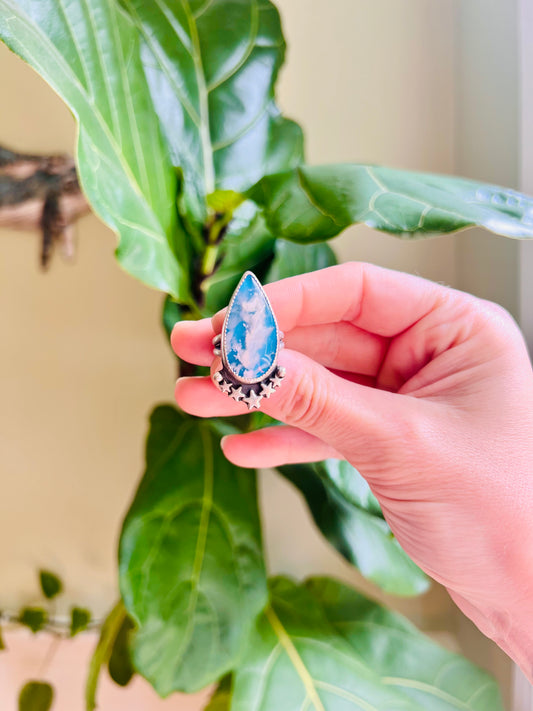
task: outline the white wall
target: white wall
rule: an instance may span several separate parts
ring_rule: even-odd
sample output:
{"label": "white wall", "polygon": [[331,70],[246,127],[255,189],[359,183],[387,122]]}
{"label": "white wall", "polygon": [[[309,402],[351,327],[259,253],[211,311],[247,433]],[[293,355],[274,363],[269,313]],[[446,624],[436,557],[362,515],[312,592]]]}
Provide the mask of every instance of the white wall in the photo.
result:
{"label": "white wall", "polygon": [[[533,0],[520,0],[521,34],[520,103],[521,110],[520,123],[520,183],[521,189],[528,193],[533,195]],[[530,349],[533,353],[533,242],[522,242],[520,246],[520,276],[519,313],[521,325],[526,335]]]}
{"label": "white wall", "polygon": [[[307,132],[307,154],[310,162],[360,161],[437,172],[453,172],[454,150],[454,4],[448,0],[437,2],[430,0],[329,0],[281,0],[280,4],[289,41],[288,65],[281,77],[280,96],[283,109],[303,124]],[[414,272],[450,284],[455,282],[454,237],[411,243],[361,227],[349,229],[335,244],[343,259],[360,259]]]}
{"label": "white wall", "polygon": [[[517,188],[519,184],[520,159],[519,114],[520,108],[518,3],[514,0],[457,0],[456,31],[456,122],[455,168],[457,172],[466,177]],[[472,230],[458,236],[457,263],[457,283],[459,287],[482,297],[497,301],[510,310],[514,315],[518,315],[518,269],[519,243],[503,237],[493,236],[482,230]]]}

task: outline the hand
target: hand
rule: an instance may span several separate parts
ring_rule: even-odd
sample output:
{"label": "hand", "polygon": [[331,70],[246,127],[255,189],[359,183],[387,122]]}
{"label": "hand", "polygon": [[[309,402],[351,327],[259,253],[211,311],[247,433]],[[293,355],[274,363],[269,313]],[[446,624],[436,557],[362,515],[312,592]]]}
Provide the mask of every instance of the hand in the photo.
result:
{"label": "hand", "polygon": [[[243,467],[263,467],[335,457],[345,458],[361,472],[378,498],[389,525],[403,548],[426,573],[446,586],[457,605],[533,677],[533,375],[525,344],[516,323],[501,307],[423,279],[365,264],[348,263],[265,286],[287,346],[278,359],[288,372],[283,384],[270,399],[262,401],[262,410],[287,425],[226,437],[223,446],[227,458]],[[178,379],[175,400],[186,412],[203,417],[243,414],[245,407],[222,394],[208,377]],[[208,320],[177,323],[172,335],[173,350],[183,359],[203,366],[213,362],[211,338],[222,330],[223,312]]]}

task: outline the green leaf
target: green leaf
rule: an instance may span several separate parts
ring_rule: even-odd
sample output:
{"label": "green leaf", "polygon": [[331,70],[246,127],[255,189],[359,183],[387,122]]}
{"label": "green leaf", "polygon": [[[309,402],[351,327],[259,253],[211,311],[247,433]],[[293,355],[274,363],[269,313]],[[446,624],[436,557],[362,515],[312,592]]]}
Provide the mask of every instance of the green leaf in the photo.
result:
{"label": "green leaf", "polygon": [[242,194],[231,190],[217,190],[206,197],[207,204],[215,213],[224,214],[231,214],[242,204],[245,199]]}
{"label": "green leaf", "polygon": [[49,571],[41,570],[39,573],[40,586],[44,596],[48,599],[52,599],[61,593],[63,589],[62,581],[54,574]]}
{"label": "green leaf", "polygon": [[425,635],[421,633],[404,617],[387,609],[345,585],[327,578],[315,578],[307,581],[306,586],[315,600],[319,601],[326,617],[336,632],[346,640],[357,655],[382,678],[382,683],[399,690],[428,711],[444,711],[456,709],[478,711],[501,711],[502,705],[496,681],[483,671],[459,655],[451,653],[433,642]]}
{"label": "green leaf", "polygon": [[147,284],[171,294],[180,300],[189,301],[186,273],[177,260],[173,249],[180,239],[176,222],[176,176],[161,138],[158,118],[151,102],[140,57],[138,33],[129,17],[117,7],[117,3],[106,0],[71,0],[67,3],[54,0],[0,0],[0,38],[39,73],[70,107],[79,125],[77,152],[78,171],[82,186],[94,210],[120,237],[117,258],[125,270]]}
{"label": "green leaf", "polygon": [[207,705],[204,709],[204,711],[230,711],[232,694],[232,675],[228,674],[221,680],[212,695]]}
{"label": "green leaf", "polygon": [[176,690],[193,692],[217,680],[239,662],[252,622],[265,604],[267,596],[254,472],[237,468],[226,460],[220,449],[220,436],[211,423],[187,416],[170,406],[160,406],[152,413],[146,453],[146,471],[124,524],[120,542],[120,586],[126,608],[139,627],[134,643],[133,654],[136,669],[164,696]]}
{"label": "green leaf", "polygon": [[167,295],[163,301],[162,318],[162,322],[164,330],[168,338],[170,338],[174,325],[179,321],[181,321],[184,313],[184,307],[176,302],[171,296]]}
{"label": "green leaf", "polygon": [[[503,711],[496,684],[489,676],[464,659],[439,648],[401,618],[341,584],[331,580],[310,581],[307,585],[298,585],[284,578],[274,580],[271,586],[271,604],[259,619],[251,636],[247,653],[235,673],[231,711],[248,711],[252,708],[291,711],[302,709],[309,711],[426,711]],[[355,632],[360,621],[364,624]]]}
{"label": "green leaf", "polygon": [[46,682],[36,681],[30,681],[25,684],[20,693],[18,701],[18,711],[48,711],[52,707],[54,692],[52,686]]}
{"label": "green leaf", "polygon": [[127,614],[121,599],[110,612],[103,624],[100,632],[100,636],[91,659],[85,689],[85,693],[86,711],[93,711],[96,707],[96,696],[99,678],[102,669],[109,661],[116,638],[120,631]]}
{"label": "green leaf", "polygon": [[515,191],[460,178],[396,170],[379,166],[348,164],[322,166],[305,166],[263,178],[248,192],[248,196],[264,209],[267,222],[272,232],[278,236],[300,242],[320,241],[335,236],[351,224],[362,223],[379,230],[406,237],[451,232],[473,226],[481,226],[495,233],[516,238],[533,238],[533,199]]}
{"label": "green leaf", "polygon": [[280,466],[279,471],[300,490],[305,498],[316,524],[325,537],[345,558],[359,569],[363,576],[372,581],[386,592],[406,596],[414,596],[426,591],[430,584],[429,578],[409,557],[400,546],[383,517],[380,507],[363,477],[348,462],[335,459],[331,459],[316,463]]}
{"label": "green leaf", "polygon": [[111,678],[119,685],[124,687],[128,685],[135,673],[135,669],[131,657],[131,644],[132,634],[135,629],[135,625],[129,616],[125,616],[114,642],[108,665],[108,670]]}
{"label": "green leaf", "polygon": [[182,0],[147,3],[143,0],[122,0],[123,5],[135,20],[144,38],[143,59],[154,105],[160,118],[174,165],[181,167],[184,177],[183,210],[191,222],[201,226],[206,220],[206,196],[219,189],[240,192],[246,190],[265,174],[294,167],[302,161],[303,141],[300,128],[293,122],[282,118],[274,101],[274,84],[286,51],[277,10],[268,0]]}
{"label": "green leaf", "polygon": [[253,271],[262,280],[274,253],[275,238],[267,228],[263,216],[257,207],[251,201],[247,201],[236,210],[227,232],[219,248],[218,266],[212,275],[203,280],[202,287],[205,303],[204,315],[211,315],[227,305],[243,273],[248,269]]}
{"label": "green leaf", "polygon": [[327,244],[299,244],[280,239],[276,242],[274,259],[266,276],[266,282],[270,282],[296,275],[302,274],[335,265],[337,261],[333,251]]}
{"label": "green leaf", "polygon": [[91,614],[89,610],[77,607],[73,607],[71,610],[70,635],[72,637],[76,636],[79,633],[87,629],[91,619]]}
{"label": "green leaf", "polygon": [[37,633],[44,628],[48,619],[47,611],[42,608],[32,607],[27,607],[22,609],[19,615],[19,622],[30,629],[33,633]]}

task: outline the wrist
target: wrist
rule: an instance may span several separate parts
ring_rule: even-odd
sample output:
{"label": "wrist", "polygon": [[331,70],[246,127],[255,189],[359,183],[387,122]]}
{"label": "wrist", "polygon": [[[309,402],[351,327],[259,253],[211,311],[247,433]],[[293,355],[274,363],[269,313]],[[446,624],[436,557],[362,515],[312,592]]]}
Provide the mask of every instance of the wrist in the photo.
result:
{"label": "wrist", "polygon": [[[527,538],[520,547],[521,551],[495,574],[493,584],[484,596],[476,595],[474,600],[449,589],[450,596],[458,606],[488,638],[492,639],[522,670],[530,682],[533,683],[533,545],[528,545]],[[494,571],[499,567],[495,563]],[[511,549],[516,551],[516,545]]]}

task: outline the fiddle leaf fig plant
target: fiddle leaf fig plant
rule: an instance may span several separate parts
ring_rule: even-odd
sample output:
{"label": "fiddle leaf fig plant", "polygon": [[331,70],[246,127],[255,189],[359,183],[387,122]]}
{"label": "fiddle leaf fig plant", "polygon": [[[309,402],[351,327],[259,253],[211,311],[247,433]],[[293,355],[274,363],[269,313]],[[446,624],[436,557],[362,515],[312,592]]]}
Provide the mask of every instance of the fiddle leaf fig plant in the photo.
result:
{"label": "fiddle leaf fig plant", "polygon": [[[357,222],[409,239],[478,226],[509,237],[533,238],[533,200],[514,191],[462,179],[355,164],[311,166],[305,164],[302,129],[281,114],[275,100],[275,83],[286,52],[278,10],[269,0],[0,0],[0,38],[51,85],[71,109],[78,126],[76,161],[81,186],[95,213],[117,234],[117,262],[134,277],[164,293],[163,323],[168,333],[176,321],[210,315],[226,305],[244,270],[251,269],[266,282],[335,264],[335,254],[324,242]],[[121,599],[104,624],[90,670],[86,696],[88,709],[96,708],[98,673],[107,665],[116,682],[125,686],[136,671],[145,677],[162,696],[216,686],[208,707],[211,711],[379,709],[389,711],[502,710],[496,682],[465,659],[440,648],[402,618],[345,585],[326,578],[297,582],[282,578],[268,580],[263,554],[255,472],[237,468],[223,457],[219,443],[223,433],[277,424],[259,413],[229,421],[200,421],[168,405],[159,405],[150,416],[145,472],[124,522],[119,547],[119,575]],[[414,596],[427,590],[429,581],[398,545],[362,475],[343,461],[281,467],[280,473],[300,490],[320,531],[364,576],[389,593]],[[54,595],[58,585],[49,577],[42,589]],[[73,623],[73,635],[86,625],[86,619]]]}

